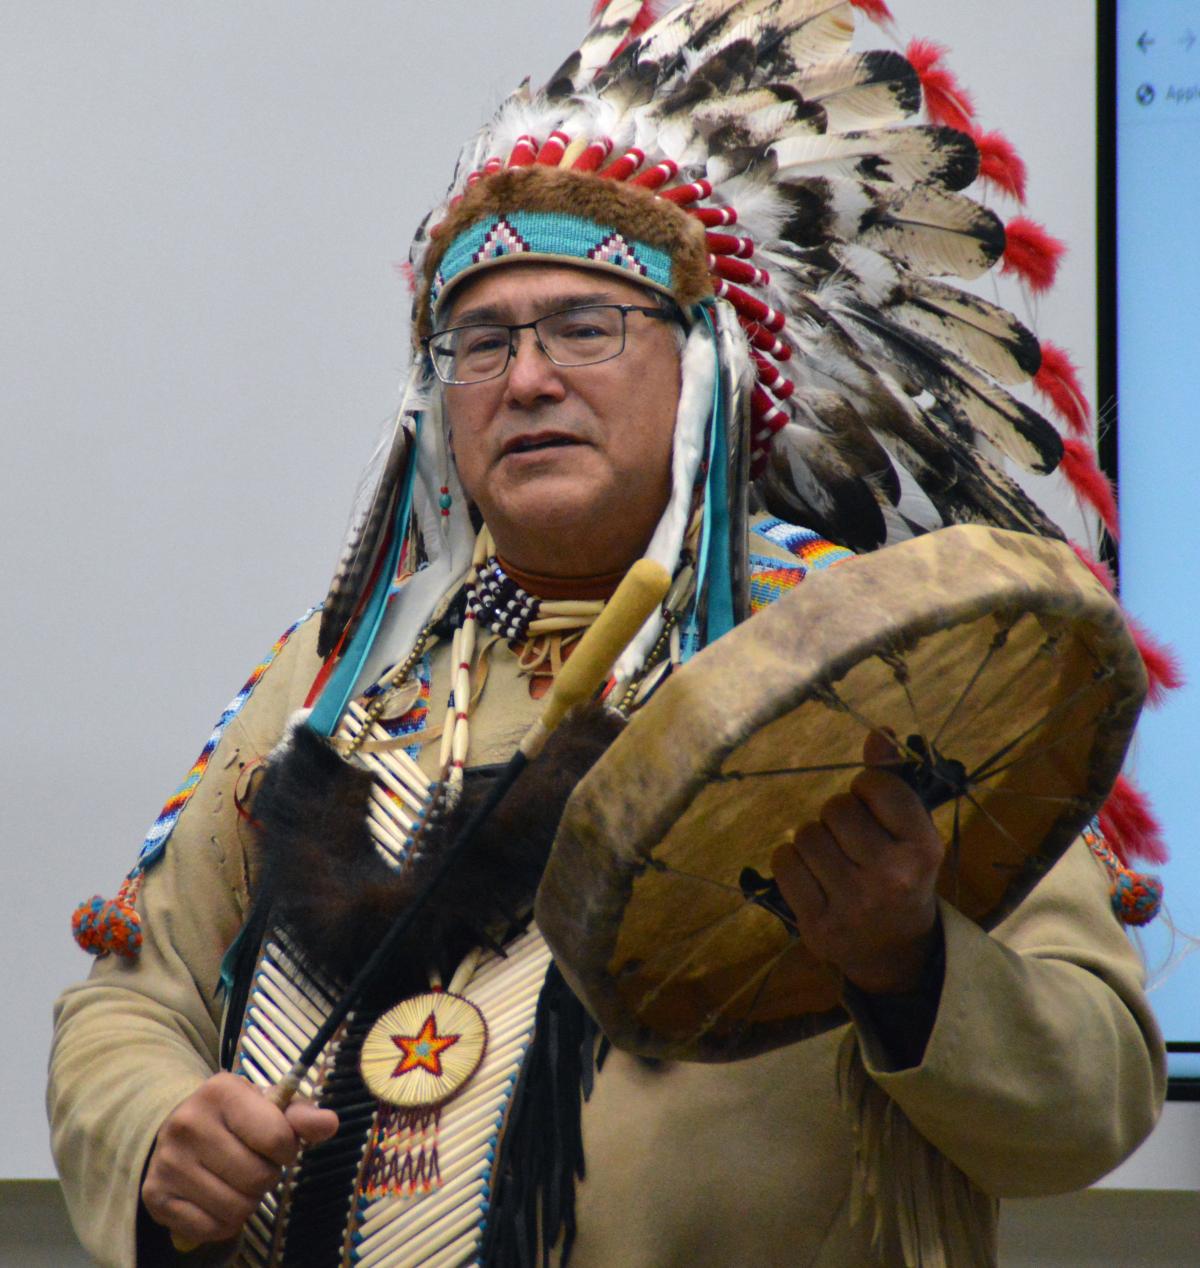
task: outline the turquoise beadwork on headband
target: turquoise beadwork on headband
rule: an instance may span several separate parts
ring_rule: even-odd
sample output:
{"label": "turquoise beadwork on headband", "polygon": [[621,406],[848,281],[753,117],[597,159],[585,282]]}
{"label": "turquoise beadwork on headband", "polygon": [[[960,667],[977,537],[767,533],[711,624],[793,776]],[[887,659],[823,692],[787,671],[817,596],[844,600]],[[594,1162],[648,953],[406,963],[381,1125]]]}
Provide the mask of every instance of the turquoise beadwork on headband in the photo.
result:
{"label": "turquoise beadwork on headband", "polygon": [[671,287],[672,261],[668,252],[637,240],[630,240],[614,228],[574,215],[555,212],[515,211],[501,217],[484,219],[461,234],[446,251],[431,286],[431,301],[435,305],[446,286],[462,273],[486,261],[514,255],[529,254],[594,262],[626,270],[669,291]]}

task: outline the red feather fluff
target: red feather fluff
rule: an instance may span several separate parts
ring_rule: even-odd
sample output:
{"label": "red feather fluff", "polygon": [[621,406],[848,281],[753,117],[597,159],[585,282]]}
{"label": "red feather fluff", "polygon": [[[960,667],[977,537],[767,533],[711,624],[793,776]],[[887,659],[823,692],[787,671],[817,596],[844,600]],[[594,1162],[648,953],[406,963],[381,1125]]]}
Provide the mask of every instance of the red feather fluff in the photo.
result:
{"label": "red feather fluff", "polygon": [[931,121],[969,132],[975,109],[972,98],[955,77],[940,61],[947,51],[944,47],[928,40],[912,39],[905,51],[905,56],[917,73],[922,88],[926,110]]}
{"label": "red feather fluff", "polygon": [[885,24],[893,21],[893,16],[886,3],[881,0],[849,0],[852,6],[861,10],[870,18],[880,24]]}
{"label": "red feather fluff", "polygon": [[[645,32],[657,19],[663,6],[662,0],[645,0],[637,16],[630,25],[629,33],[617,51],[619,52],[633,39]],[[593,22],[609,7],[613,0],[596,0],[590,17]]]}
{"label": "red feather fluff", "polygon": [[1006,240],[1001,271],[1005,273],[1016,272],[1036,294],[1045,291],[1053,284],[1059,263],[1066,249],[1063,243],[1049,234],[1044,227],[1025,217],[1015,217],[1005,226]]}
{"label": "red feather fluff", "polygon": [[1090,406],[1078,377],[1078,370],[1064,349],[1044,340],[1041,344],[1041,365],[1033,381],[1035,388],[1047,397],[1057,413],[1074,433],[1081,436],[1087,433],[1091,415]]}
{"label": "red feather fluff", "polygon": [[1114,539],[1119,536],[1119,522],[1115,495],[1110,481],[1098,467],[1090,445],[1077,439],[1064,439],[1062,460],[1059,468],[1070,483],[1081,500],[1095,509]]}
{"label": "red feather fluff", "polygon": [[1115,595],[1116,585],[1111,569],[1103,562],[1095,559],[1087,550],[1077,543],[1071,543],[1072,548],[1080,560],[1103,586],[1110,595]]}
{"label": "red feather fluff", "polygon": [[1147,700],[1151,706],[1160,706],[1167,692],[1183,687],[1185,679],[1179,660],[1172,650],[1158,641],[1138,622],[1126,613],[1126,620],[1147,672],[1148,680]]}
{"label": "red feather fluff", "polygon": [[417,291],[417,284],[414,265],[409,261],[396,262],[393,266],[398,275],[405,281],[411,295],[415,296]]}
{"label": "red feather fluff", "polygon": [[1153,863],[1162,864],[1168,860],[1168,851],[1162,837],[1161,827],[1151,811],[1146,796],[1123,774],[1117,778],[1112,791],[1099,814],[1100,830],[1109,846],[1126,867],[1133,858],[1141,858]]}
{"label": "red feather fluff", "polygon": [[[1148,683],[1147,697],[1151,706],[1159,706],[1168,691],[1181,687],[1186,680],[1175,652],[1161,643],[1126,611],[1125,620],[1147,671]],[[1071,543],[1076,555],[1109,593],[1115,595],[1116,587],[1112,572],[1106,564],[1095,559],[1079,544]]]}
{"label": "red feather fluff", "polygon": [[1022,203],[1025,201],[1027,173],[1026,166],[1011,142],[999,131],[983,132],[980,128],[972,126],[969,130],[979,152],[980,159],[979,178],[990,182]]}

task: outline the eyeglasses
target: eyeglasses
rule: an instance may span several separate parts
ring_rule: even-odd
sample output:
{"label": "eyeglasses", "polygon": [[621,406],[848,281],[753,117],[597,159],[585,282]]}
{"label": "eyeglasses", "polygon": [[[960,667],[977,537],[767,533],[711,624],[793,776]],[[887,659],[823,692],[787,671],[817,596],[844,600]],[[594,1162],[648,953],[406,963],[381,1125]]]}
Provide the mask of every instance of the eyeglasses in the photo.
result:
{"label": "eyeglasses", "polygon": [[518,331],[531,329],[542,352],[555,365],[566,368],[598,364],[618,357],[625,349],[627,313],[636,312],[656,320],[678,321],[678,312],[669,308],[618,304],[580,306],[542,316],[534,321],[517,324],[492,323],[463,325],[425,337],[422,341],[438,378],[447,385],[463,385],[483,382],[502,376],[516,350]]}

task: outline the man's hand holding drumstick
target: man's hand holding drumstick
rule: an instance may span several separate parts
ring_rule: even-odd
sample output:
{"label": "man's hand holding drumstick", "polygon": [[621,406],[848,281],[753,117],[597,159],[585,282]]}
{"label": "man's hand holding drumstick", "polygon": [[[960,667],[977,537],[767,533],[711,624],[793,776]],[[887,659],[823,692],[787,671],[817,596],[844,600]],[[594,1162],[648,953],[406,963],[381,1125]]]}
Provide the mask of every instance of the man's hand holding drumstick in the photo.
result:
{"label": "man's hand holding drumstick", "polygon": [[150,1218],[192,1245],[226,1240],[236,1236],[263,1196],[277,1183],[282,1168],[294,1161],[303,1143],[310,1145],[329,1139],[338,1129],[337,1114],[296,1099],[282,1111],[247,1080],[224,1071],[211,1077],[173,1111],[160,1128],[142,1186],[142,1201]]}

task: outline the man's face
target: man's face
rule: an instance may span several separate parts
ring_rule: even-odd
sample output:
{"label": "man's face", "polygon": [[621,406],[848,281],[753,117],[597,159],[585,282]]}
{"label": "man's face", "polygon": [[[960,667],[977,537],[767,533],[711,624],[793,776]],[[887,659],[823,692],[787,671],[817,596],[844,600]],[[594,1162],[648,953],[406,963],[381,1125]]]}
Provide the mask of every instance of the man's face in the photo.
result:
{"label": "man's face", "polygon": [[[503,375],[487,382],[445,387],[446,413],[456,466],[465,490],[484,516],[502,556],[520,569],[554,575],[583,576],[621,570],[642,553],[669,498],[672,439],[680,386],[679,353],[670,323],[637,313],[627,314],[625,351],[609,362],[570,368],[556,366],[540,351],[532,330],[518,332],[517,349]],[[566,266],[521,263],[493,268],[466,282],[441,323],[444,328],[475,322],[523,323],[582,303],[655,304],[642,288],[601,272]]]}

